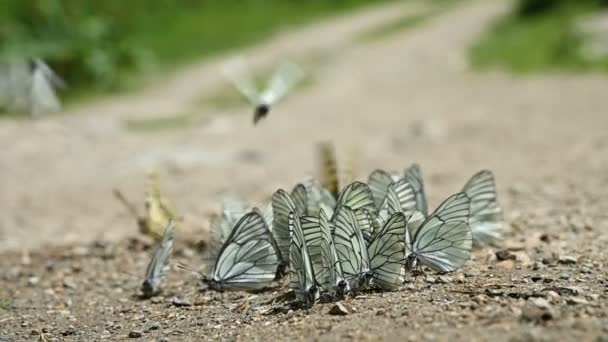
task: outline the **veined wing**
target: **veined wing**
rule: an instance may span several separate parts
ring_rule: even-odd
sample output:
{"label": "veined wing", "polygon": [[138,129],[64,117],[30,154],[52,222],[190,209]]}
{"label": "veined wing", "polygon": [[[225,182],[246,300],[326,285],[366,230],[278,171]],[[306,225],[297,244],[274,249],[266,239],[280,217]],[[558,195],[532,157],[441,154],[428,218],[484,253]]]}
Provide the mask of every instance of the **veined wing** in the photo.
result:
{"label": "veined wing", "polygon": [[364,287],[367,283],[367,278],[370,270],[369,265],[369,258],[366,244],[361,231],[358,225],[355,213],[348,206],[339,206],[331,219],[334,226],[333,238],[336,250],[344,275],[352,289]]}
{"label": "veined wing", "polygon": [[408,238],[409,242],[406,252],[408,260],[408,268],[413,268],[417,260],[437,271],[448,272],[455,271],[470,259],[472,244],[472,235],[468,223],[469,219],[470,199],[466,194],[461,192],[451,196],[442,203],[421,225],[419,229]]}
{"label": "veined wing", "polygon": [[273,105],[282,100],[295,85],[304,79],[305,73],[299,66],[291,62],[283,62],[274,73],[267,87],[260,96],[261,102],[268,105]]}
{"label": "veined wing", "polygon": [[271,233],[258,209],[254,209],[241,218],[232,231],[229,237],[221,249],[210,276],[207,280],[208,284],[213,288],[220,291],[225,290],[252,290],[264,288],[278,278],[280,263],[282,259],[279,249]]}
{"label": "veined wing", "polygon": [[302,216],[306,214],[308,210],[308,202],[309,204],[308,192],[305,185],[299,182],[293,189],[291,193],[291,196],[296,209],[297,209],[298,215]]}
{"label": "veined wing", "polygon": [[169,261],[173,249],[174,239],[174,225],[171,221],[166,228],[162,238],[146,270],[145,279],[142,285],[142,290],[145,297],[150,297],[160,292],[163,283],[170,268]]}
{"label": "veined wing", "polygon": [[[365,183],[359,182],[353,182],[342,190],[337,201],[337,207],[347,207],[351,209],[355,212],[357,218],[361,219],[365,217],[360,211],[364,210],[370,213],[376,213],[376,208],[374,198],[370,189]],[[362,230],[364,236],[371,237],[372,233],[371,225],[368,225],[368,221],[358,221],[358,228]]]}
{"label": "veined wing", "polygon": [[322,209],[331,215],[336,205],[336,200],[329,190],[324,187],[320,182],[313,178],[309,178],[302,183],[304,185],[307,194],[306,199],[307,200],[306,207],[306,214],[313,216],[318,216],[321,209]]}
{"label": "veined wing", "polygon": [[406,218],[404,214],[400,211],[392,214],[388,219],[379,232],[375,236],[368,249],[368,253],[370,257],[370,268],[373,276],[372,283],[379,288],[386,290],[392,290],[404,282],[405,272],[404,266],[405,250]]}
{"label": "veined wing", "polygon": [[319,294],[313,266],[298,214],[292,211],[289,215],[290,253],[290,288],[294,291],[297,300],[303,303],[309,308],[319,299]]}
{"label": "veined wing", "polygon": [[391,175],[385,171],[377,169],[370,174],[368,178],[368,185],[373,195],[376,206],[376,210],[379,211],[383,202],[384,202],[387,194],[389,185],[393,183],[394,181]]}
{"label": "veined wing", "polygon": [[276,241],[282,257],[282,261],[284,265],[289,265],[289,250],[290,246],[289,231],[289,220],[288,218],[290,213],[297,210],[296,206],[291,196],[287,192],[282,189],[278,189],[272,196],[273,222],[273,226],[272,233]]}
{"label": "veined wing", "polygon": [[404,178],[407,182],[411,184],[414,190],[416,198],[416,207],[418,211],[422,213],[426,217],[428,214],[428,206],[425,193],[424,184],[420,167],[418,164],[412,164],[409,168],[404,171]]}
{"label": "veined wing", "polygon": [[252,105],[258,105],[260,101],[260,95],[253,79],[249,73],[244,60],[242,57],[236,57],[225,64],[222,68],[222,73]]}
{"label": "veined wing", "polygon": [[494,243],[502,239],[503,225],[503,213],[497,202],[496,188],[494,177],[491,171],[483,170],[474,175],[467,183],[462,190],[471,198],[470,216],[469,223],[473,236],[473,240],[476,245],[482,246]]}

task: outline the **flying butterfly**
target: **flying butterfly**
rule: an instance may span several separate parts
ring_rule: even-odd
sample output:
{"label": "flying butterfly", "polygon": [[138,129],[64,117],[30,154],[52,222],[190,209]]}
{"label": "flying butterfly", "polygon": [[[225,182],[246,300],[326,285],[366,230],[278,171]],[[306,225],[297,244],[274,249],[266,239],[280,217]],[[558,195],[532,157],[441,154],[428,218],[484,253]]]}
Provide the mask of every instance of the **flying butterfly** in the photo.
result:
{"label": "flying butterfly", "polygon": [[218,291],[233,290],[257,290],[267,287],[280,278],[284,271],[281,267],[282,256],[269,228],[266,223],[261,212],[256,207],[252,211],[241,217],[232,230],[211,267],[211,272],[203,277],[203,282],[207,283],[210,287]]}
{"label": "flying butterfly", "polygon": [[411,229],[408,222],[406,238],[406,268],[413,271],[419,262],[438,272],[452,272],[464,265],[470,258],[472,243],[472,234],[469,225],[470,199],[467,194],[461,192],[448,197],[440,206],[415,228]]}
{"label": "flying butterfly", "polygon": [[344,297],[350,290],[348,282],[345,280],[341,266],[331,234],[330,223],[328,218],[323,209],[320,209],[318,217],[310,216],[305,216],[301,218],[301,225],[306,243],[309,251],[309,255],[312,261],[314,273],[323,288],[331,294],[338,298]]}
{"label": "flying butterfly", "polygon": [[249,74],[244,60],[241,56],[230,61],[223,66],[223,74],[237,89],[255,107],[254,112],[253,123],[256,124],[267,115],[272,107],[285,97],[294,86],[304,79],[305,73],[299,66],[291,62],[285,62],[281,63],[270,79],[266,88],[262,92],[258,89],[253,79]]}
{"label": "flying butterfly", "polygon": [[484,246],[494,243],[502,239],[503,223],[503,216],[502,211],[497,202],[496,188],[494,177],[491,171],[483,170],[477,173],[467,182],[462,191],[466,193],[471,199],[469,224],[473,235],[473,240],[475,245]]}
{"label": "flying butterfly", "polygon": [[333,238],[337,255],[345,278],[348,282],[350,288],[354,290],[365,288],[371,279],[372,275],[370,271],[369,259],[366,241],[358,224],[357,218],[354,212],[350,207],[344,206],[339,206],[336,210],[331,220],[334,227],[333,234]]}
{"label": "flying butterfly", "polygon": [[164,230],[170,221],[176,218],[175,211],[167,199],[161,196],[159,184],[158,173],[154,171],[150,171],[147,175],[145,205],[145,215],[140,217],[135,206],[130,202],[126,198],[118,189],[114,189],[113,193],[118,200],[126,207],[129,212],[136,220],[138,224],[140,232],[158,239],[162,238]]}
{"label": "flying butterfly", "polygon": [[290,247],[290,265],[289,269],[290,275],[290,288],[294,291],[296,298],[299,302],[304,303],[305,307],[310,308],[320,297],[318,284],[316,279],[312,261],[309,254],[309,250],[306,243],[299,216],[296,212],[291,212],[288,217],[289,223]]}
{"label": "flying butterfly", "polygon": [[160,293],[163,284],[170,268],[169,261],[173,249],[174,239],[174,224],[171,220],[166,228],[161,241],[160,241],[146,270],[145,279],[142,285],[143,298],[148,298]]}
{"label": "flying butterfly", "polygon": [[45,62],[38,58],[30,60],[31,77],[30,98],[30,111],[33,116],[38,116],[42,114],[59,112],[61,110],[61,106],[60,102],[55,94],[55,89],[61,88],[65,88],[65,84]]}

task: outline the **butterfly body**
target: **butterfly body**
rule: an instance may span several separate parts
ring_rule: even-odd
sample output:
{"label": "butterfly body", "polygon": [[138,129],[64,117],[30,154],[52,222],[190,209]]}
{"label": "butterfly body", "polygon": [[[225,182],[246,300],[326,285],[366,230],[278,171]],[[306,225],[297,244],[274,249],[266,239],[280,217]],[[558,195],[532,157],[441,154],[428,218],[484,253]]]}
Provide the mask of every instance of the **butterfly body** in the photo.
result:
{"label": "butterfly body", "polygon": [[270,110],[270,105],[269,105],[263,103],[259,104],[255,107],[253,119],[253,123],[256,124],[267,116]]}

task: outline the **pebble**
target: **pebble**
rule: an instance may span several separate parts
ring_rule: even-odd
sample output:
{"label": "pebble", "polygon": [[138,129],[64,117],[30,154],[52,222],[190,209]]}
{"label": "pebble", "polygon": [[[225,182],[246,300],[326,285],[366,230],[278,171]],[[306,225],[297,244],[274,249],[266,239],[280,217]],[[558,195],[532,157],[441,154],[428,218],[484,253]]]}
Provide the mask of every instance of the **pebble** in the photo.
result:
{"label": "pebble", "polygon": [[34,276],[27,279],[29,280],[27,281],[28,285],[33,286],[37,285],[38,284],[40,279],[37,277]]}
{"label": "pebble", "polygon": [[442,275],[437,277],[437,282],[443,284],[451,283],[452,282],[452,278],[448,276],[447,276]]}
{"label": "pebble", "polygon": [[134,331],[130,331],[128,335],[129,338],[139,338],[143,336],[143,334],[142,332],[137,330],[132,330]]}
{"label": "pebble", "polygon": [[160,323],[158,322],[151,322],[147,325],[146,329],[147,333],[149,331],[156,330],[160,329]]}
{"label": "pebble", "polygon": [[332,307],[328,313],[331,315],[346,315],[350,314],[350,312],[343,304],[339,303],[337,303]]}
{"label": "pebble", "polygon": [[558,259],[558,263],[568,265],[576,264],[577,262],[577,258],[573,256],[560,256]]}
{"label": "pebble", "polygon": [[546,299],[542,298],[532,298],[527,301],[522,310],[521,315],[521,319],[525,321],[536,322],[547,321],[555,318],[555,314],[550,303]]}
{"label": "pebble", "polygon": [[590,302],[581,297],[571,297],[566,300],[567,304],[572,305],[588,305],[589,303]]}
{"label": "pebble", "polygon": [[76,285],[74,281],[71,277],[65,277],[63,281],[63,285],[65,288],[74,289],[76,288]]}
{"label": "pebble", "polygon": [[511,253],[507,250],[500,250],[495,253],[495,254],[498,261],[513,260],[517,259],[516,258],[516,256]]}
{"label": "pebble", "polygon": [[556,301],[560,299],[561,297],[557,292],[553,291],[548,291],[547,293],[547,297],[552,300]]}
{"label": "pebble", "polygon": [[179,307],[187,307],[192,306],[192,302],[187,299],[179,297],[173,297],[171,300],[171,302],[174,306]]}
{"label": "pebble", "polygon": [[433,284],[437,282],[435,277],[429,276],[428,275],[425,279],[426,282],[429,283]]}
{"label": "pebble", "polygon": [[560,275],[560,279],[564,280],[568,280],[572,278],[572,275],[568,273],[563,273]]}
{"label": "pebble", "polygon": [[379,309],[381,310],[377,310],[376,312],[376,316],[385,316],[386,314],[385,310]]}
{"label": "pebble", "polygon": [[473,277],[478,276],[482,273],[479,270],[475,269],[467,269],[469,270],[464,270],[463,273],[465,277]]}

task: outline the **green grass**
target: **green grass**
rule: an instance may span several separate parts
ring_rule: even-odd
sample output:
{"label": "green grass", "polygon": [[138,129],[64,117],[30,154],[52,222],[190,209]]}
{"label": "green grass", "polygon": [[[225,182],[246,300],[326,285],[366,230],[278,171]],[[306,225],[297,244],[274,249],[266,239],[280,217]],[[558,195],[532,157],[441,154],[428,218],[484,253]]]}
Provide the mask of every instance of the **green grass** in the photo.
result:
{"label": "green grass", "polygon": [[574,29],[575,20],[581,16],[589,13],[596,8],[572,3],[541,14],[530,16],[519,16],[512,14],[497,22],[485,36],[470,49],[470,56],[472,65],[479,69],[501,68],[516,73],[528,73],[542,71],[569,71],[574,72],[599,70],[608,71],[608,59],[590,60],[581,53],[581,46],[584,40]]}

